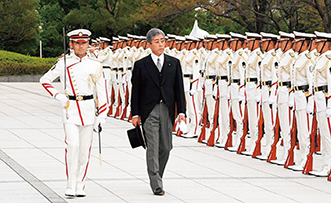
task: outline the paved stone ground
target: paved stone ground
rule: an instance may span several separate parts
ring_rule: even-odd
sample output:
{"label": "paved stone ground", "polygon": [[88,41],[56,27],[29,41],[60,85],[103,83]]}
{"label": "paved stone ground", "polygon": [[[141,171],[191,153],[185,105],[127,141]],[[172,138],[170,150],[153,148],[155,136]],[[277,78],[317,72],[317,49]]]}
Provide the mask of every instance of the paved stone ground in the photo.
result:
{"label": "paved stone ground", "polygon": [[[61,113],[60,104],[56,101],[47,97],[46,93],[38,83],[0,83],[0,202],[11,203],[78,202],[114,202],[118,203],[123,202],[147,203],[152,202],[186,202],[190,203],[199,202],[321,202],[329,202],[331,198],[331,183],[322,178],[305,175],[262,161],[214,147],[210,147],[197,143],[195,139],[187,139],[174,137],[174,147],[165,173],[164,182],[165,196],[159,197],[152,194],[149,186],[145,160],[145,152],[143,148],[131,149],[126,134],[126,130],[132,127],[130,123],[112,118],[108,119],[102,134],[102,167],[99,163],[98,146],[98,139],[95,133],[86,186],[87,197],[83,198],[68,199],[64,195],[66,184],[64,157],[64,135],[61,122]],[[317,167],[320,163],[320,156],[315,155],[314,163]],[[55,85],[60,88],[59,84]]]}

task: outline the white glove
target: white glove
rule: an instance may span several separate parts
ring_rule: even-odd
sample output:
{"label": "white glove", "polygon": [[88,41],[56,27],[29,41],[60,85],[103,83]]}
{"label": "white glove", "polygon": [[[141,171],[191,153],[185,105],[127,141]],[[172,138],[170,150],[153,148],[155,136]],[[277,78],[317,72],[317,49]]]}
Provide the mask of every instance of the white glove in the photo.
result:
{"label": "white glove", "polygon": [[331,117],[331,109],[328,108],[326,111],[326,115],[327,117]]}
{"label": "white glove", "polygon": [[275,103],[276,99],[277,98],[273,95],[271,96],[270,96],[268,100],[269,104],[270,105],[274,103]]}
{"label": "white glove", "polygon": [[214,88],[213,93],[213,95],[216,99],[217,95],[217,88]]}
{"label": "white glove", "polygon": [[313,112],[313,106],[311,105],[307,105],[306,110],[306,111],[308,114],[312,114]]}
{"label": "white glove", "polygon": [[191,89],[189,92],[191,96],[195,95],[197,91],[195,89]]}
{"label": "white glove", "polygon": [[294,106],[294,100],[293,99],[289,99],[289,100],[288,104],[290,108],[293,108]]}
{"label": "white glove", "polygon": [[244,96],[239,94],[238,97],[238,101],[241,102],[246,98]]}
{"label": "white glove", "polygon": [[102,129],[103,126],[106,122],[106,118],[98,117],[97,117],[94,124],[94,131],[99,132],[98,125],[99,127],[99,123]]}
{"label": "white glove", "polygon": [[60,93],[56,94],[54,98],[59,101],[61,102],[61,106],[63,107],[67,107],[68,109],[67,104],[69,107],[68,101],[69,103],[69,99],[64,95],[65,94]]}
{"label": "white glove", "polygon": [[182,120],[179,124],[179,128],[181,132],[182,131],[185,135],[187,132],[187,126],[185,122],[183,121]]}
{"label": "white glove", "polygon": [[258,96],[255,96],[255,100],[258,104],[261,100],[261,99],[260,95],[256,95]]}

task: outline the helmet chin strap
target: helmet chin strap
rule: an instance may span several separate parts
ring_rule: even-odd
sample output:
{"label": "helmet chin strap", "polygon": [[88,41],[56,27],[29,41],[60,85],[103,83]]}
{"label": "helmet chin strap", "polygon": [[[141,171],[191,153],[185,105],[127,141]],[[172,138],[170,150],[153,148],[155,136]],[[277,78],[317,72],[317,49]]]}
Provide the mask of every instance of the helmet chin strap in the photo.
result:
{"label": "helmet chin strap", "polygon": [[271,42],[271,39],[270,41],[269,39],[268,44],[265,51],[268,51],[269,46]]}
{"label": "helmet chin strap", "polygon": [[256,40],[253,40],[253,45],[251,49],[251,51],[253,51],[255,44]]}
{"label": "helmet chin strap", "polygon": [[319,50],[320,55],[323,50],[326,44],[326,41],[324,41],[323,45],[320,51]]}
{"label": "helmet chin strap", "polygon": [[221,50],[225,50],[224,49],[225,40],[222,41],[222,46]]}
{"label": "helmet chin strap", "polygon": [[237,52],[237,48],[239,41],[239,40],[236,40],[235,52],[236,50]]}
{"label": "helmet chin strap", "polygon": [[287,47],[289,42],[291,41],[287,40],[286,44],[283,50],[282,49],[283,53],[285,51]]}

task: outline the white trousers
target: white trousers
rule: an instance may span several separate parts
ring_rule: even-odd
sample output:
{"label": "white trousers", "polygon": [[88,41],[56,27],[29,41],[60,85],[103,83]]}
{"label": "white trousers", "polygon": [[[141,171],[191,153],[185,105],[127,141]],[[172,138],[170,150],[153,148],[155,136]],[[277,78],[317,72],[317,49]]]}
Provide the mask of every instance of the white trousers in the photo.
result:
{"label": "white trousers", "polygon": [[300,149],[299,152],[299,159],[297,159],[299,164],[295,164],[297,165],[302,164],[300,165],[304,165],[307,159],[307,156],[309,152],[310,148],[309,130],[308,126],[311,125],[308,123],[310,119],[308,117],[306,110],[296,110],[295,112],[296,116],[297,124],[298,137]]}
{"label": "white trousers", "polygon": [[248,121],[250,133],[250,140],[247,146],[247,151],[249,152],[253,151],[255,147],[255,143],[258,137],[258,113],[257,108],[258,110],[257,103],[255,100],[249,100],[248,99],[247,104]]}
{"label": "white trousers", "polygon": [[[283,140],[284,150],[284,154],[282,159],[285,159],[287,158],[288,154],[288,150],[290,149],[291,145],[290,124],[290,114],[292,119],[292,112],[289,108],[288,103],[280,103],[282,104],[278,104],[278,111],[279,121],[281,132],[281,136]],[[277,158],[280,160],[282,160],[281,159]]]}
{"label": "white trousers", "polygon": [[274,136],[273,128],[273,124],[272,120],[273,118],[273,114],[277,112],[272,112],[268,101],[262,103],[262,107],[264,123],[264,132],[265,130],[264,139],[266,144],[266,148],[265,146],[262,151],[262,155],[264,155],[268,156],[271,149],[273,134]]}
{"label": "white trousers", "polygon": [[227,139],[227,135],[229,131],[229,109],[228,100],[226,96],[224,97],[220,97],[220,101],[219,116],[220,132],[220,136],[219,143],[224,144],[226,144],[225,143]]}
{"label": "white trousers", "polygon": [[81,126],[73,124],[64,124],[65,134],[65,142],[67,145],[65,151],[65,159],[67,179],[67,188],[75,190],[83,190],[85,187],[85,179],[89,162],[91,147],[93,136],[93,125]]}
{"label": "white trousers", "polygon": [[199,110],[197,109],[196,100],[197,94],[191,96],[189,93],[190,92],[185,92],[186,104],[187,109],[186,110],[187,119],[186,123],[187,125],[187,133],[191,135],[197,135],[198,121],[199,121],[198,114]]}

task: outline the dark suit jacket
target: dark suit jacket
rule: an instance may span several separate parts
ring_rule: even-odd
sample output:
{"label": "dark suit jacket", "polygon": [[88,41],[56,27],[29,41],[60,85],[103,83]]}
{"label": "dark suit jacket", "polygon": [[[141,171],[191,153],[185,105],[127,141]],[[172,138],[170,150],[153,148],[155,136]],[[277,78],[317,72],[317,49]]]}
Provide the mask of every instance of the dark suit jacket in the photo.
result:
{"label": "dark suit jacket", "polygon": [[131,109],[132,116],[137,115],[141,116],[142,125],[143,124],[157,103],[158,104],[162,98],[169,109],[169,114],[173,124],[174,123],[175,117],[175,108],[177,105],[177,113],[186,113],[183,83],[183,77],[180,62],[179,60],[164,53],[164,62],[161,73],[160,73],[152,59],[151,54],[135,62],[132,77],[132,86]]}

